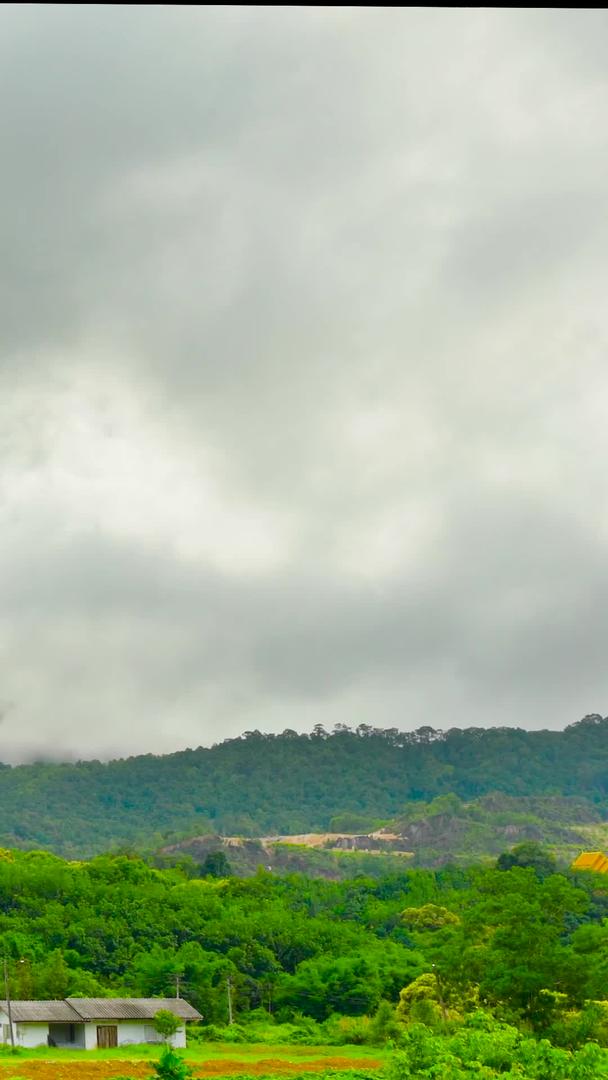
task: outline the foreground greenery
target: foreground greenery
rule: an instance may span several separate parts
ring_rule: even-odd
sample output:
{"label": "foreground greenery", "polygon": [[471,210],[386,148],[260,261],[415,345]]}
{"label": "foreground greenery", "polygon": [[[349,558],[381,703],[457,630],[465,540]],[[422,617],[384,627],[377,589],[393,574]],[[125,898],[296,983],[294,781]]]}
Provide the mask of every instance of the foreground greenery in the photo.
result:
{"label": "foreground greenery", "polygon": [[482,1080],[492,1080],[499,1077],[503,1080],[600,1080],[608,1075],[608,1053],[595,1044],[589,1042],[579,1050],[572,1052],[552,1046],[548,1040],[537,1041],[523,1037],[515,1028],[490,1021],[484,1016],[474,1014],[458,1031],[450,1035],[438,1036],[422,1025],[416,1025],[407,1031],[402,1041],[402,1048],[395,1053],[383,1075],[388,1080]]}
{"label": "foreground greenery", "polygon": [[[205,1038],[188,1037],[188,1048],[183,1053],[184,1058],[193,1066],[203,1062],[236,1063],[240,1074],[256,1068],[270,1057],[282,1063],[300,1064],[304,1066],[309,1062],[322,1063],[339,1057],[343,1061],[352,1060],[354,1064],[366,1060],[376,1064],[381,1063],[390,1055],[390,1048],[383,1046],[365,1046],[349,1044],[341,1044],[338,1049],[332,1045],[285,1044],[268,1041],[262,1043],[224,1042],[209,1041]],[[17,1047],[13,1050],[8,1044],[0,1043],[0,1067],[11,1063],[14,1059],[57,1062],[123,1061],[156,1061],[161,1055],[163,1048],[157,1044],[131,1044],[121,1047],[89,1050],[60,1048],[44,1046],[33,1048]]]}
{"label": "foreground greenery", "polygon": [[[323,1048],[314,1048],[314,1075],[320,1080],[499,1080],[600,1080],[608,1076],[608,1052],[591,1042],[573,1052],[552,1046],[548,1040],[536,1040],[525,1036],[514,1027],[496,1022],[481,1011],[470,1015],[456,1030],[438,1033],[421,1024],[414,1024],[404,1030],[397,1044],[384,1051],[375,1050],[369,1066],[361,1067],[365,1052],[359,1047],[340,1048],[340,1059],[351,1054],[354,1067],[344,1066],[317,1071]],[[130,1047],[106,1052],[40,1051],[24,1051],[9,1055],[0,1053],[0,1075],[19,1076],[19,1065],[15,1058],[63,1062],[87,1060],[121,1060],[128,1070],[128,1061],[150,1060],[150,1080],[190,1080],[198,1063],[213,1056],[212,1047],[190,1049],[182,1054],[145,1047]],[[268,1061],[268,1047],[264,1057],[244,1053],[244,1047],[231,1045],[228,1049],[230,1057],[225,1074],[249,1080],[248,1066],[268,1062],[268,1073],[256,1071],[256,1076],[275,1077],[276,1062],[292,1063],[291,1080],[310,1080],[311,1074],[306,1068],[306,1055],[294,1059],[293,1048],[272,1046],[272,1059]]]}
{"label": "foreground greenery", "polygon": [[[359,1047],[340,1048],[340,1059],[351,1054],[354,1067],[344,1066],[317,1071],[322,1047],[314,1050],[314,1075],[320,1080],[499,1080],[600,1080],[608,1076],[608,1052],[594,1043],[587,1043],[579,1049],[572,1051],[553,1046],[547,1039],[535,1040],[512,1026],[492,1020],[487,1014],[477,1011],[470,1015],[456,1029],[437,1032],[422,1024],[414,1024],[404,1029],[388,1051],[375,1050],[369,1066],[362,1067],[363,1050]],[[0,1075],[19,1076],[19,1065],[14,1058],[62,1062],[88,1060],[121,1060],[128,1070],[128,1061],[150,1060],[150,1080],[189,1080],[196,1072],[196,1064],[213,1056],[212,1048],[190,1048],[183,1054],[147,1047],[129,1047],[106,1052],[40,1051],[24,1051],[9,1055],[0,1054]],[[290,1074],[292,1080],[310,1080],[311,1073],[306,1069],[306,1055],[294,1059],[293,1049],[273,1045],[271,1061],[266,1046],[265,1056],[246,1054],[243,1047],[231,1045],[227,1049],[230,1055],[225,1074],[247,1080],[252,1075],[246,1070],[255,1063],[261,1063],[263,1072],[256,1071],[256,1076],[274,1077],[277,1063],[290,1062],[294,1067]],[[263,1071],[267,1062],[268,1072]]]}
{"label": "foreground greenery", "polygon": [[[557,872],[552,857],[534,845],[524,845],[499,859],[498,865],[410,870],[378,880],[362,878],[340,883],[290,876],[282,878],[263,872],[250,879],[191,878],[179,866],[160,871],[139,858],[104,856],[73,864],[45,852],[4,851],[0,859],[0,952],[7,954],[13,997],[62,998],[68,996],[165,996],[174,992],[177,974],[186,997],[203,1012],[204,1024],[192,1033],[207,1044],[212,1040],[305,1044],[401,1045],[421,1023],[435,1039],[455,1039],[472,1024],[507,1024],[520,1038],[548,1039],[554,1047],[573,1052],[591,1040],[608,1046],[608,1005],[605,1001],[608,965],[608,881],[591,873]],[[227,1026],[229,991],[237,1023]]]}
{"label": "foreground greenery", "polygon": [[360,725],[354,732],[340,725],[330,735],[318,726],[310,736],[287,731],[277,736],[251,732],[208,749],[201,747],[166,756],[147,755],[109,763],[37,764],[0,768],[0,842],[6,846],[47,848],[69,856],[85,857],[118,844],[160,847],[172,838],[205,833],[253,836],[335,830],[366,832],[378,822],[400,816],[410,804],[452,794],[467,802],[496,791],[513,797],[560,796],[585,800],[589,821],[601,820],[608,810],[608,719],[592,715],[562,731],[529,731],[500,728],[438,731],[429,726],[412,733]]}

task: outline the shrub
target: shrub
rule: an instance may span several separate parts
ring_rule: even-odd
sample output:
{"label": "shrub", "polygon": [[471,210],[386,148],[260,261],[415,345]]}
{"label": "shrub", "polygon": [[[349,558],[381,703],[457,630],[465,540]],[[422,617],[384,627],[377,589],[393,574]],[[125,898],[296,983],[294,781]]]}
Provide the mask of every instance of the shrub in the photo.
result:
{"label": "shrub", "polygon": [[167,1009],[160,1009],[155,1013],[154,1020],[154,1027],[157,1033],[161,1035],[165,1041],[172,1037],[178,1030],[183,1022],[173,1012]]}
{"label": "shrub", "polygon": [[193,1074],[191,1069],[186,1062],[183,1057],[170,1047],[165,1045],[158,1062],[154,1066],[156,1076],[162,1080],[191,1080]]}

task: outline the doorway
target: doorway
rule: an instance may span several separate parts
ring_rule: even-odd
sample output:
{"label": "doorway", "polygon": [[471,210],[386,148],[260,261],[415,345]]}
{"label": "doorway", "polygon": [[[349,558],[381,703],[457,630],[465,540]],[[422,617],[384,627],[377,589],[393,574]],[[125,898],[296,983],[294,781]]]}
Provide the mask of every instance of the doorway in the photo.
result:
{"label": "doorway", "polygon": [[102,1026],[97,1026],[97,1046],[101,1049],[112,1048],[117,1047],[117,1025],[104,1025]]}

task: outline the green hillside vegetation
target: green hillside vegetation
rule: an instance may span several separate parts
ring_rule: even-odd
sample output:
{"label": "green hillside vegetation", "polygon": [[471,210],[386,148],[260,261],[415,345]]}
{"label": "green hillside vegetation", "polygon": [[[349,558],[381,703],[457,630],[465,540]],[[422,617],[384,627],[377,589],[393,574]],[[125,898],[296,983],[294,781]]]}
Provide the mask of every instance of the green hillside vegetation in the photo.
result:
{"label": "green hillside vegetation", "polygon": [[[363,834],[348,834],[323,841],[325,834],[312,834],[311,845],[281,841],[229,838],[213,834],[194,837],[163,847],[157,858],[158,865],[170,865],[184,857],[191,858],[198,867],[209,866],[213,873],[213,860],[219,858],[224,871],[239,876],[251,876],[261,866],[276,873],[300,872],[333,880],[344,880],[362,873],[377,877],[403,870],[404,857],[411,866],[438,866],[454,863],[468,864],[473,859],[494,858],[510,844],[528,841],[544,842],[564,865],[569,863],[585,848],[608,848],[608,822],[603,822],[600,808],[585,800],[560,796],[514,797],[497,793],[466,803],[453,795],[439,796],[429,803],[421,801],[409,804],[407,812],[391,822],[384,822],[388,839],[383,842],[376,831],[371,838]],[[351,844],[354,850],[338,850],[337,845]],[[331,822],[347,819],[352,815],[342,815]]]}
{"label": "green hillside vegetation", "polygon": [[407,812],[391,823],[391,828],[402,835],[403,843],[415,853],[413,865],[440,865],[447,862],[470,862],[472,858],[496,856],[510,844],[532,841],[545,843],[563,862],[569,862],[586,846],[599,847],[608,846],[608,823],[603,820],[604,808],[587,800],[575,797],[554,796],[516,797],[495,793],[465,803],[454,795],[439,796],[430,803],[421,802],[408,806]]}
{"label": "green hillside vegetation", "polygon": [[210,748],[200,748],[163,756],[146,755],[108,763],[94,762],[0,766],[0,842],[9,847],[44,848],[72,857],[86,857],[118,845],[158,847],[189,835],[216,834],[251,837],[324,831],[340,820],[365,826],[403,814],[412,802],[430,803],[439,796],[454,794],[467,803],[494,792],[515,797],[559,796],[587,800],[587,808],[602,817],[608,808],[608,720],[593,714],[561,731],[530,731],[500,728],[438,731],[428,726],[412,733],[360,725],[354,732],[340,725],[330,735],[318,727],[308,736],[289,731],[277,736],[253,732]]}
{"label": "green hillside vegetation", "polygon": [[[179,972],[188,998],[202,1011],[207,1022],[222,1025],[226,1019],[226,978],[231,977],[237,1016],[293,1023],[304,1017],[318,1025],[333,1024],[335,1016],[373,1019],[384,1002],[396,1010],[397,1022],[460,1020],[481,1005],[501,1019],[573,1043],[587,1003],[605,998],[608,948],[608,880],[590,873],[556,873],[554,859],[537,845],[527,844],[498,861],[509,869],[481,866],[409,870],[377,880],[363,878],[345,882],[314,880],[298,875],[279,877],[262,872],[249,879],[191,878],[181,869],[158,870],[137,857],[99,856],[86,863],[70,863],[48,853],[4,851],[0,861],[0,944],[9,956],[13,994],[17,997],[169,995]],[[583,1022],[594,1016],[604,1038],[604,1006],[594,1006]]]}
{"label": "green hillside vegetation", "polygon": [[[186,868],[157,869],[138,857],[102,856],[77,864],[43,852],[0,852],[0,951],[8,957],[10,986],[13,997],[118,996],[170,996],[178,973],[185,996],[203,1012],[204,1022],[193,1034],[194,1040],[283,1044],[391,1046],[397,1050],[388,1067],[387,1078],[496,1076],[501,1075],[561,1080],[605,1075],[608,1039],[608,1003],[605,999],[608,949],[608,880],[592,873],[557,872],[553,856],[532,841],[503,853],[495,866],[446,867],[438,870],[410,869],[382,878],[332,882],[295,875],[281,877],[262,872],[249,879],[188,876]],[[236,1023],[227,1025],[229,983]]]}

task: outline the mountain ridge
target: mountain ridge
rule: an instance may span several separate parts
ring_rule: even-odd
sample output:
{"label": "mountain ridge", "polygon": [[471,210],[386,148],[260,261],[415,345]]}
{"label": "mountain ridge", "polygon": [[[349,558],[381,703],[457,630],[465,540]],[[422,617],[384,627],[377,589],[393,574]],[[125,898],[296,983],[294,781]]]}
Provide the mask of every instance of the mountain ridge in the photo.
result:
{"label": "mountain ridge", "polygon": [[329,831],[332,821],[341,815],[365,822],[394,820],[410,806],[451,794],[467,802],[495,793],[514,797],[557,796],[580,798],[600,808],[608,807],[608,719],[593,713],[560,731],[527,731],[521,728],[479,728],[438,730],[429,726],[411,732],[360,725],[354,731],[340,724],[330,734],[318,725],[310,734],[249,732],[207,748],[188,749],[168,755],[145,754],[108,762],[46,763],[0,767],[0,844],[9,847],[43,847],[71,857],[86,857],[113,846],[134,845],[160,848],[173,840],[205,833],[254,836]]}

